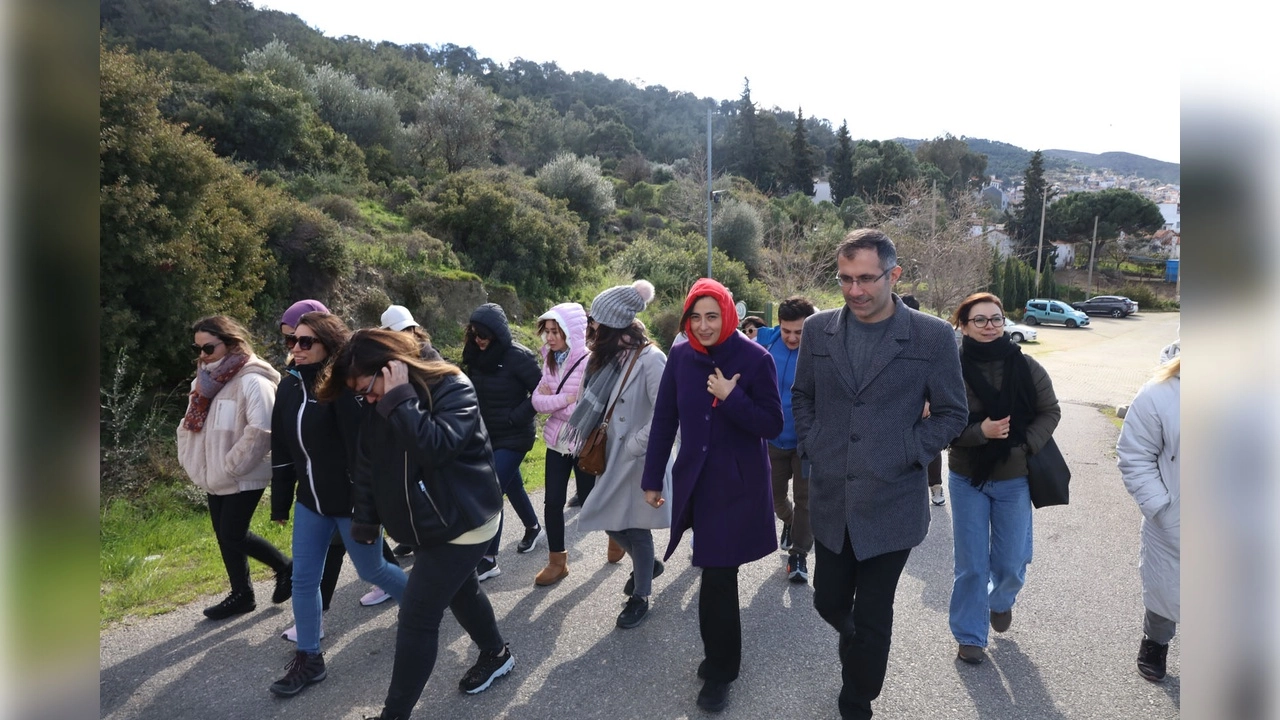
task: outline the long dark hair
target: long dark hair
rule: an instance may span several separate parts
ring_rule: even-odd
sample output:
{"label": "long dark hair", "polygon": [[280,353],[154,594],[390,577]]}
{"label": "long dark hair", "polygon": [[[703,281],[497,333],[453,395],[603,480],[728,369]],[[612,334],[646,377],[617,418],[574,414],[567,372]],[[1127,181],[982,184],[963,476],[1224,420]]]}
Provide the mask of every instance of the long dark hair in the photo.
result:
{"label": "long dark hair", "polygon": [[191,333],[203,332],[213,335],[223,342],[227,347],[228,353],[250,355],[254,353],[248,330],[236,320],[224,315],[216,315],[202,318],[194,323],[191,327]]}
{"label": "long dark hair", "polygon": [[632,349],[642,348],[652,343],[644,324],[634,319],[627,328],[619,329],[597,323],[595,328],[588,327],[587,336],[587,344],[592,353],[587,369],[587,373],[593,373],[613,362],[622,352]]}
{"label": "long dark hair", "polygon": [[378,375],[392,360],[404,362],[407,367],[410,381],[423,393],[429,394],[431,387],[445,377],[462,373],[457,367],[447,362],[423,360],[420,356],[420,348],[415,338],[408,333],[379,329],[363,329],[354,333],[329,365],[318,385],[317,396],[321,401],[332,401],[348,390],[347,382],[349,378]]}
{"label": "long dark hair", "polygon": [[345,345],[351,333],[348,327],[338,316],[322,311],[312,311],[302,315],[295,325],[295,333],[298,326],[305,325],[313,331],[316,337],[329,352],[324,364],[329,364]]}

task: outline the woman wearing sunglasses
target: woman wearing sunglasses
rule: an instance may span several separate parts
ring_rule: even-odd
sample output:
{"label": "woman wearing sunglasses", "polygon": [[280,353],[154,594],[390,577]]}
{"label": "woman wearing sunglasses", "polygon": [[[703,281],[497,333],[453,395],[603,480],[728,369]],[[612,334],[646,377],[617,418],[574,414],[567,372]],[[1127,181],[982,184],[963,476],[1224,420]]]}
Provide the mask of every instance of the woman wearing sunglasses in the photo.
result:
{"label": "woman wearing sunglasses", "polygon": [[[541,381],[542,374],[532,351],[512,339],[504,309],[495,303],[486,303],[474,311],[466,328],[463,352],[463,368],[474,386],[479,402],[481,416],[487,429],[492,447],[500,485],[526,530],[516,549],[521,553],[531,552],[544,533],[524,486],[519,466],[534,444],[536,432],[535,411],[531,397]],[[501,535],[501,525],[486,553],[477,566],[477,573],[481,581],[501,574],[496,561]]]}
{"label": "woman wearing sunglasses", "polygon": [[197,321],[192,328],[198,371],[192,383],[187,410],[177,430],[177,448],[181,465],[192,481],[206,493],[212,523],[230,584],[230,593],[223,601],[204,610],[205,616],[215,621],[254,610],[256,605],[247,558],[252,557],[275,571],[274,603],[282,603],[291,597],[291,563],[280,551],[264,539],[249,531],[250,521],[271,478],[270,449],[270,426],[279,372],[254,354],[246,328],[227,316],[212,316]]}
{"label": "woman wearing sunglasses", "polygon": [[496,624],[494,613],[474,571],[500,524],[502,501],[490,446],[473,387],[455,366],[446,362],[421,360],[419,345],[406,333],[377,329],[357,331],[334,360],[320,390],[320,400],[335,401],[352,390],[373,408],[363,416],[353,469],[353,537],[357,542],[376,543],[380,524],[394,540],[413,545],[417,559],[401,600],[391,682],[379,719],[402,720],[409,718],[436,664],[442,615],[447,607],[481,651],[477,663],[461,678],[459,689],[471,695],[482,691],[513,668],[514,660]]}
{"label": "woman wearing sunglasses", "polygon": [[[294,303],[281,315],[280,328],[288,354],[286,365],[286,382],[290,371],[296,364],[295,350],[297,346],[296,327],[303,315],[310,312],[329,313],[328,308],[315,299],[306,299]],[[339,580],[346,549],[339,533],[335,531],[332,535],[320,582],[320,590],[323,613],[328,611]],[[374,606],[391,599],[389,594],[376,585],[358,599],[362,606]],[[273,492],[273,520],[287,519],[291,492],[283,493],[283,500],[277,500],[278,492]],[[291,642],[297,642],[297,626],[294,625],[282,632],[280,637]],[[398,560],[384,540],[384,557],[390,562],[398,565]],[[282,508],[275,507],[280,502],[286,503]]]}
{"label": "woman wearing sunglasses", "polygon": [[362,411],[353,393],[342,393],[328,402],[316,402],[316,383],[346,341],[350,331],[337,316],[324,312],[308,312],[299,318],[293,334],[293,363],[279,387],[272,421],[272,520],[284,525],[293,507],[293,603],[298,647],[284,677],[270,686],[271,693],[288,698],[326,677],[325,664],[320,650],[322,602],[320,584],[333,534],[338,533],[361,578],[374,584],[398,603],[407,578],[383,543],[381,548],[353,542],[351,535],[352,492],[350,470]]}
{"label": "woman wearing sunglasses", "polygon": [[950,606],[950,628],[959,646],[958,659],[971,664],[984,662],[989,628],[1003,634],[1011,626],[1013,605],[1023,585],[1032,549],[1032,507],[1027,479],[1027,458],[1048,443],[1062,413],[1047,372],[1004,334],[1004,316],[1000,298],[990,293],[976,293],[963,300],[952,317],[952,324],[962,332],[961,361],[969,408],[969,424],[950,447],[948,493],[951,498],[954,544],[954,578]]}

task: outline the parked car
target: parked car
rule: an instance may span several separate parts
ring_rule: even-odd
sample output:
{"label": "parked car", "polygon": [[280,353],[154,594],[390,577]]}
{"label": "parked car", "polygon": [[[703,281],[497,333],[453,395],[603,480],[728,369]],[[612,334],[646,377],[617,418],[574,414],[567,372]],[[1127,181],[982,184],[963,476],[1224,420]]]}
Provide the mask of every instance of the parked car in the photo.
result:
{"label": "parked car", "polygon": [[1006,320],[1004,328],[1005,332],[1014,343],[1033,342],[1037,340],[1037,331],[1033,328],[1022,324],[1016,323]]}
{"label": "parked car", "polygon": [[1121,318],[1137,312],[1138,308],[1137,303],[1124,296],[1103,295],[1093,297],[1081,302],[1072,303],[1073,308],[1092,315],[1108,315],[1114,318]]}
{"label": "parked car", "polygon": [[1084,312],[1074,309],[1061,301],[1046,299],[1031,299],[1026,302],[1023,320],[1028,325],[1035,325],[1043,323],[1059,323],[1071,328],[1089,325],[1089,317]]}

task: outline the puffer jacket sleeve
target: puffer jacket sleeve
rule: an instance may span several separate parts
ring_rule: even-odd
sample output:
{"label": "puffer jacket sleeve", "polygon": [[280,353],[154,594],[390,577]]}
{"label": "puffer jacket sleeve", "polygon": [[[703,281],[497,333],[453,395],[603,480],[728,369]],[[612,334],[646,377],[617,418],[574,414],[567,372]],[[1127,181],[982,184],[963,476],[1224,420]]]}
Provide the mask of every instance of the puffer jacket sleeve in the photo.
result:
{"label": "puffer jacket sleeve", "polygon": [[561,371],[572,369],[567,378],[558,379],[545,370],[539,388],[545,387],[552,392],[543,394],[536,389],[531,398],[532,404],[538,413],[549,414],[561,409],[574,405],[579,394],[582,379],[589,356],[584,354],[578,359],[567,363],[567,367],[562,367]]}
{"label": "puffer jacket sleeve", "polygon": [[288,392],[288,379],[279,386],[277,393],[277,400],[273,406],[271,426],[271,454],[272,470],[271,493],[271,520],[285,520],[289,518],[294,496],[296,481],[296,468],[288,437],[290,425],[297,420],[291,415],[287,418],[285,404],[279,399]]}
{"label": "puffer jacket sleeve", "polygon": [[1061,409],[1054,390],[1051,379],[1042,366],[1032,358],[1026,357],[1036,388],[1037,405],[1035,418],[1026,428],[1026,442],[1028,453],[1033,455],[1047,444],[1061,418]]}
{"label": "puffer jacket sleeve", "polygon": [[1148,385],[1140,390],[1127,411],[1117,444],[1118,465],[1126,488],[1137,503],[1145,518],[1151,520],[1171,503],[1171,496],[1161,476],[1158,465],[1163,442],[1162,422]]}
{"label": "puffer jacket sleeve", "polygon": [[415,387],[410,384],[402,385],[387,393],[376,405],[376,411],[388,420],[395,445],[409,453],[417,463],[425,467],[444,465],[451,461],[480,430],[481,419],[474,389],[468,382],[446,379],[433,390],[431,408],[425,407],[420,403]]}
{"label": "puffer jacket sleeve", "polygon": [[510,420],[513,425],[521,425],[531,422],[537,414],[531,398],[541,380],[542,373],[532,352],[522,346],[513,346],[507,353],[509,368],[525,392],[525,397],[510,411]]}
{"label": "puffer jacket sleeve", "polygon": [[276,388],[272,380],[257,374],[251,374],[243,377],[242,397],[245,404],[246,424],[243,433],[227,453],[224,467],[228,475],[237,477],[245,475],[258,466],[271,450],[271,428]]}

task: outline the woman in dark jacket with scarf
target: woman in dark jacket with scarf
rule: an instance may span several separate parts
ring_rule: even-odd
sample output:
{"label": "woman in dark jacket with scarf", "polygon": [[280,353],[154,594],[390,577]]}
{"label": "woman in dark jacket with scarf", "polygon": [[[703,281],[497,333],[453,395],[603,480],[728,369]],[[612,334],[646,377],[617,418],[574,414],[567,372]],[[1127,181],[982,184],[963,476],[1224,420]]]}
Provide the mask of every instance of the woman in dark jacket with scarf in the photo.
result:
{"label": "woman in dark jacket with scarf", "polygon": [[288,520],[293,498],[293,603],[298,647],[284,677],[269,688],[276,696],[291,697],[309,685],[325,678],[325,664],[320,650],[322,601],[321,582],[334,532],[338,533],[361,578],[375,584],[398,602],[404,592],[406,576],[396,563],[388,562],[383,549],[356,543],[351,538],[352,491],[350,469],[360,422],[360,406],[351,392],[340,393],[330,402],[318,403],[314,395],[318,379],[347,340],[349,330],[337,316],[324,312],[307,312],[295,321],[292,352],[294,362],[278,388],[272,423],[272,519],[283,526]]}
{"label": "woman in dark jacket with scarf", "polygon": [[497,627],[493,609],[473,572],[490,539],[498,532],[502,503],[492,453],[472,385],[453,364],[421,360],[419,346],[408,334],[378,329],[357,331],[336,358],[320,392],[321,400],[332,400],[351,390],[373,408],[364,414],[353,472],[353,538],[358,542],[375,544],[381,524],[394,540],[414,546],[416,561],[400,603],[392,679],[379,720],[405,720],[410,716],[433,669],[438,653],[440,622],[447,607],[481,650],[479,661],[463,676],[458,687],[469,694],[481,692],[512,668],[515,662]]}
{"label": "woman in dark jacket with scarf", "polygon": [[[531,552],[544,532],[523,484],[519,466],[534,444],[536,431],[536,413],[530,397],[541,381],[542,374],[533,351],[512,340],[504,310],[498,304],[486,303],[475,310],[466,329],[463,353],[463,368],[474,386],[483,420],[491,442],[500,485],[526,530],[516,550],[521,553]],[[501,536],[501,525],[476,569],[481,581],[501,574],[496,562]]]}
{"label": "woman in dark jacket with scarf", "polygon": [[969,424],[949,449],[949,491],[952,508],[954,544],[954,580],[950,606],[950,628],[959,645],[958,658],[973,665],[984,661],[989,628],[1002,633],[1010,627],[1014,602],[1025,581],[1026,567],[1031,560],[1032,508],[1027,481],[1027,458],[1047,444],[1062,415],[1051,381],[1044,369],[1003,334],[1004,318],[1000,299],[991,293],[975,293],[964,300],[953,315],[952,324],[962,332],[961,361],[968,399]]}
{"label": "woman in dark jacket with scarf", "polygon": [[678,430],[681,444],[672,472],[672,530],[665,558],[669,558],[686,530],[694,530],[693,565],[703,568],[699,600],[699,622],[705,655],[697,673],[705,682],[696,702],[701,709],[714,712],[724,709],[730,684],[738,676],[741,660],[741,626],[737,579],[739,566],[766,557],[777,549],[767,440],[780,435],[784,421],[774,362],[768,351],[738,331],[737,313],[729,290],[715,280],[698,279],[686,298],[681,326],[689,341],[673,347],[661,382],[650,433],[642,485],[650,505],[662,505],[662,475]]}

